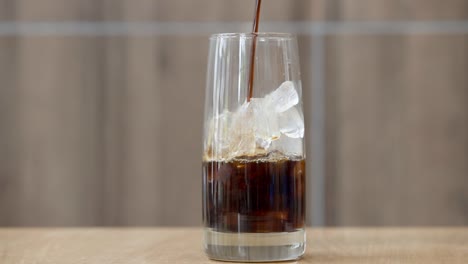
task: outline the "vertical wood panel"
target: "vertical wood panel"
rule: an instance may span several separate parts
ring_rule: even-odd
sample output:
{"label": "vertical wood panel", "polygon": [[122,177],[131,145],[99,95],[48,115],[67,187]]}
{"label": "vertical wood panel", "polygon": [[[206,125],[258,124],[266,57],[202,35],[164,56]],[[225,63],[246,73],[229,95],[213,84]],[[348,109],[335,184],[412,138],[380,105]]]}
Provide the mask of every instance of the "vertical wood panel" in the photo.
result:
{"label": "vertical wood panel", "polygon": [[363,37],[348,36],[350,37],[337,37],[329,39],[338,43],[336,47],[339,51],[331,73],[336,80],[331,84],[330,89],[335,89],[331,107],[336,107],[333,121],[336,126],[332,128],[336,138],[330,153],[334,163],[333,187],[336,204],[331,205],[335,212],[333,221],[338,224],[367,224],[392,223],[397,215],[394,203],[399,199],[397,191],[399,184],[404,184],[405,180],[404,168],[400,164],[404,150],[401,144],[401,127],[402,105],[404,98],[403,92],[407,87],[402,81],[402,75],[405,71],[403,42],[402,37],[385,37],[379,36]]}
{"label": "vertical wood panel", "polygon": [[204,37],[162,37],[160,55],[164,57],[160,62],[161,81],[160,85],[162,113],[161,155],[162,167],[161,188],[164,201],[164,207],[162,212],[163,224],[168,225],[175,225],[201,223],[201,154],[202,130],[206,65],[208,39]]}
{"label": "vertical wood panel", "polygon": [[16,10],[15,0],[0,0],[0,21],[10,21],[14,19],[15,17],[15,8]]}
{"label": "vertical wood panel", "polygon": [[[176,1],[156,0],[157,17],[159,20],[196,21],[211,21],[215,22],[222,21],[251,21],[253,18],[255,1],[251,0],[239,0],[235,1],[227,0],[219,0],[215,1],[209,0],[187,1]],[[325,2],[324,0],[298,0],[292,1],[272,0],[262,2],[262,12],[261,17],[266,21],[274,20],[283,21],[306,20],[313,20],[320,19],[323,14],[321,10]]]}
{"label": "vertical wood panel", "polygon": [[[124,94],[125,103],[121,106],[125,109],[124,118],[126,134],[124,153],[124,185],[123,201],[125,213],[125,223],[135,225],[152,225],[161,224],[163,200],[161,193],[164,187],[162,180],[165,174],[162,170],[162,156],[161,147],[163,139],[160,134],[163,126],[161,104],[163,100],[161,90],[165,88],[159,85],[160,73],[158,67],[158,56],[159,38],[129,38],[126,40],[127,46],[127,62],[125,75],[127,75],[126,90]],[[137,5],[132,5],[127,2],[123,5],[126,20],[134,14],[151,15],[154,11],[154,4],[148,0]]]}
{"label": "vertical wood panel", "polygon": [[[16,133],[17,140],[11,142],[17,154],[11,162],[17,166],[12,175],[17,185],[14,193],[10,193],[9,200],[15,202],[6,206],[6,211],[16,212],[14,225],[91,225],[100,223],[100,211],[102,204],[99,194],[102,187],[100,163],[98,158],[102,156],[97,135],[99,97],[97,97],[100,74],[95,53],[97,45],[96,39],[83,39],[71,37],[22,37],[17,39],[17,59],[18,64],[16,68],[17,80],[15,89],[17,96],[12,109],[17,109],[14,119],[19,124]],[[37,2],[25,1],[15,1],[15,16],[18,21],[41,19],[58,19],[77,14],[77,18],[82,16],[81,11],[83,6],[90,4],[82,1],[68,1],[66,6],[56,1]]]}
{"label": "vertical wood panel", "polygon": [[446,0],[442,1],[436,0],[421,0],[399,1],[375,0],[334,0],[335,4],[335,8],[339,10],[340,16],[336,18],[343,20],[400,20],[404,21],[411,20],[425,20],[429,21],[440,20],[466,20],[466,10],[468,10],[468,1],[464,0]]}
{"label": "vertical wood panel", "polygon": [[[468,154],[468,110],[467,106],[468,94],[466,74],[468,67],[468,49],[466,36],[449,36],[445,35],[423,36],[398,35],[390,36],[354,36],[331,36],[328,40],[328,81],[327,135],[328,223],[339,225],[406,225],[467,224],[466,197],[468,167],[466,158]],[[363,10],[369,10],[374,17],[392,17],[396,13],[418,18],[430,13],[433,7],[413,10],[413,5],[392,2],[384,4],[342,1],[344,4],[338,12],[332,12],[337,19],[362,16],[369,19]],[[462,9],[467,19],[468,12],[463,3],[451,1],[452,14],[456,16]]]}
{"label": "vertical wood panel", "polygon": [[17,83],[17,51],[16,46],[17,42],[15,37],[4,37],[0,39],[0,78],[1,82],[0,89],[0,224],[4,224],[11,225],[16,223],[19,217],[17,193],[20,186],[17,176],[18,171],[17,160],[18,125],[17,120],[17,99],[18,99],[16,87]]}
{"label": "vertical wood panel", "polygon": [[405,95],[407,102],[406,114],[404,118],[405,134],[407,150],[407,173],[410,177],[410,181],[403,187],[401,194],[405,202],[402,207],[407,225],[413,225],[427,219],[431,223],[440,225],[453,224],[464,225],[468,224],[468,209],[467,205],[468,197],[468,75],[468,36],[411,36],[408,40],[408,48],[407,63],[408,67],[407,78],[408,88]]}
{"label": "vertical wood panel", "polygon": [[160,74],[157,67],[157,40],[153,38],[128,39],[127,85],[125,94],[126,110],[124,114],[128,139],[126,140],[124,165],[126,163],[124,185],[126,191],[122,199],[125,206],[126,222],[133,225],[154,225],[160,223],[163,201],[164,197],[161,197],[162,179],[165,175],[162,170],[162,157],[161,146],[163,138],[161,137],[162,117],[161,103],[163,99],[161,93],[162,86],[158,85]]}
{"label": "vertical wood panel", "polygon": [[87,71],[92,70],[93,61],[88,65],[81,59],[86,57],[87,48],[84,41],[74,38],[32,38],[24,37],[19,40],[19,64],[20,70],[18,74],[19,108],[19,171],[17,176],[21,182],[21,188],[18,194],[20,202],[21,217],[19,225],[48,225],[61,224],[70,225],[95,223],[99,204],[97,195],[99,187],[96,158],[99,154],[94,148],[96,144],[95,131],[96,104],[94,100],[94,86],[86,85]]}
{"label": "vertical wood panel", "polygon": [[81,20],[88,20],[93,21],[101,19],[102,9],[102,2],[105,0],[68,0],[64,1],[56,0],[43,0],[39,1],[31,0],[15,0],[14,2],[17,15],[16,19],[26,21],[65,21],[70,20],[74,21]]}
{"label": "vertical wood panel", "polygon": [[[18,127],[16,120],[17,111],[16,102],[17,98],[16,87],[16,83],[17,51],[16,46],[17,42],[15,37],[0,37],[0,80],[2,80],[0,87],[0,224],[6,224],[10,225],[17,222],[18,216],[17,207],[18,209],[18,202],[16,198],[16,194],[18,190],[19,184],[16,178],[17,170],[17,166],[16,162],[17,158],[16,152],[17,132]],[[14,1],[10,0],[0,0],[0,21],[6,21],[14,19],[15,15],[14,5]]]}
{"label": "vertical wood panel", "polygon": [[104,57],[103,112],[103,141],[104,169],[103,178],[104,176],[103,197],[104,201],[103,212],[103,222],[107,225],[120,225],[124,224],[123,203],[123,199],[122,195],[125,176],[124,171],[125,151],[126,125],[123,118],[125,114],[126,110],[123,106],[125,101],[125,91],[128,76],[125,73],[128,58],[125,39],[120,37],[112,37],[104,40]]}
{"label": "vertical wood panel", "polygon": [[[105,40],[106,64],[105,62],[106,75],[104,112],[105,132],[105,164],[104,223],[108,225],[156,225],[161,223],[162,213],[161,177],[163,176],[161,161],[161,100],[160,92],[162,88],[158,84],[160,74],[158,67],[158,38],[154,37],[136,38],[116,37]],[[132,5],[124,1],[105,1],[104,6],[106,11],[104,15],[107,19],[129,20],[136,13],[142,14],[142,18],[154,16],[154,4],[150,1],[142,1],[137,5]]]}

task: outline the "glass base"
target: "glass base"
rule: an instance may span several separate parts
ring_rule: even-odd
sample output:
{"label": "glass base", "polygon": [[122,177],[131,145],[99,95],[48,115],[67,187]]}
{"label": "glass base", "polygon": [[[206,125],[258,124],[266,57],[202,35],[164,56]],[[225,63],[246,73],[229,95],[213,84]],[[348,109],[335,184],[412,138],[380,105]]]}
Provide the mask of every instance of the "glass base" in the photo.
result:
{"label": "glass base", "polygon": [[304,254],[306,242],[305,229],[299,229],[294,232],[270,233],[232,233],[216,232],[209,228],[205,228],[204,236],[205,240],[205,251],[209,258],[217,260],[228,261],[257,262],[280,261],[295,260],[299,258]]}

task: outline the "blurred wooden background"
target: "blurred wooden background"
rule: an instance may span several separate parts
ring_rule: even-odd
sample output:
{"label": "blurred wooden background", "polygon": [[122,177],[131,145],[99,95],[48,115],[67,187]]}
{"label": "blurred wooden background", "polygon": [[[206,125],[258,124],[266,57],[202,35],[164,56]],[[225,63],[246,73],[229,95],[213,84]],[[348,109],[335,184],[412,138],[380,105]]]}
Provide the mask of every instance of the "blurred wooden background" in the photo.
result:
{"label": "blurred wooden background", "polygon": [[[201,22],[223,32],[231,21],[251,21],[254,0],[200,0],[196,1],[142,0],[0,0],[0,225],[12,226],[75,225],[197,225],[201,223],[201,134],[208,33],[172,32],[142,35],[105,33],[73,34],[73,27],[86,26],[85,22],[158,22],[173,23],[175,29],[196,27]],[[387,23],[403,33],[374,30],[358,33],[325,31],[319,35],[306,29],[299,36],[308,133],[309,223],[334,225],[468,225],[468,28],[468,0],[415,0],[399,1],[377,0],[269,0],[264,3],[263,17],[265,25],[273,21],[293,29],[296,21],[345,24],[349,22]],[[70,23],[70,32],[22,30],[19,23],[34,25],[41,22]],[[435,33],[404,33],[412,22],[420,22],[436,29]],[[313,115],[315,98],[319,98],[325,110],[322,116]],[[323,85],[323,101],[318,92],[313,85]],[[310,190],[324,190],[323,197],[312,195]],[[443,21],[458,21],[464,23],[447,25]],[[312,151],[313,146],[323,146],[319,151]],[[316,131],[324,137],[312,137]]]}

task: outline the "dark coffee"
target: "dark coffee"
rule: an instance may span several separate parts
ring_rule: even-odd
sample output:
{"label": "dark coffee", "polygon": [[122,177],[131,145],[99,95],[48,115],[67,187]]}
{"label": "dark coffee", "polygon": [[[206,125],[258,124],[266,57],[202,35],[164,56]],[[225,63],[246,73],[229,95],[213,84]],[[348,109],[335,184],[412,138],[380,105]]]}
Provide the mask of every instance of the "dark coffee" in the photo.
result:
{"label": "dark coffee", "polygon": [[271,232],[292,232],[304,227],[305,211],[305,161],[301,159],[291,159],[269,160],[265,158],[253,157],[240,157],[231,161],[209,161],[203,162],[203,217],[205,226],[219,232],[250,232],[254,233]]}

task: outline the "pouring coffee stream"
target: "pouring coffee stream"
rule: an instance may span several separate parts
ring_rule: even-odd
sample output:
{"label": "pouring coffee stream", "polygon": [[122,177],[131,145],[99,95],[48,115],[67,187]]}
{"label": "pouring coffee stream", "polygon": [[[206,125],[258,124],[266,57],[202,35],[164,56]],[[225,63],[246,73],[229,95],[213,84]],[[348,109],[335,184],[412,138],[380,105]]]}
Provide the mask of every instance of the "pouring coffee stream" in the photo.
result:
{"label": "pouring coffee stream", "polygon": [[257,40],[257,36],[260,19],[260,15],[261,5],[262,0],[256,0],[256,6],[254,18],[252,31],[253,37],[252,49],[251,51],[250,66],[249,79],[248,94],[247,101],[250,102],[250,101],[253,96],[253,87],[255,76],[255,59]]}

